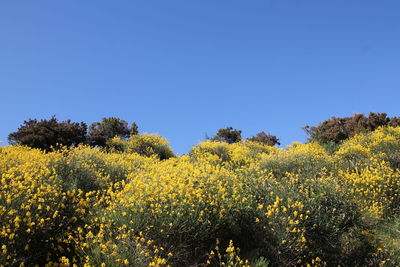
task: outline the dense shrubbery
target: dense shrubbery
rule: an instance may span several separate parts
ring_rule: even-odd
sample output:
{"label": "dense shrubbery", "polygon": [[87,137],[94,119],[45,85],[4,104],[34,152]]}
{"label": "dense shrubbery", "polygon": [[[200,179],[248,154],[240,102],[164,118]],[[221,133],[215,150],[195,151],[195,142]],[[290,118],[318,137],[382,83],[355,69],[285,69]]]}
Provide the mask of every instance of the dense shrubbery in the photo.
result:
{"label": "dense shrubbery", "polygon": [[149,157],[154,156],[162,160],[174,157],[174,154],[172,150],[169,145],[168,140],[156,134],[143,134],[141,135],[135,135],[131,136],[129,140],[125,141],[117,137],[114,138],[107,142],[106,147],[109,151],[114,152],[132,153],[136,153],[143,156]]}
{"label": "dense shrubbery", "polygon": [[400,262],[399,240],[400,202],[399,162],[400,150],[400,128],[388,127],[357,135],[343,142],[336,150],[328,152],[325,147],[315,143],[302,144],[296,143],[284,149],[248,140],[232,143],[206,141],[194,147],[188,155],[174,157],[167,140],[155,135],[132,135],[127,141],[117,137],[109,140],[104,148],[93,148],[82,146],[45,153],[38,150],[19,146],[0,147],[0,265],[9,266],[27,265],[96,266],[308,266],[398,266]]}
{"label": "dense shrubbery", "polygon": [[[214,137],[210,138],[207,137],[208,140],[220,142],[225,142],[229,144],[237,143],[241,141],[242,139],[241,133],[242,131],[241,130],[233,129],[233,127],[225,127],[227,128],[222,128],[218,130],[216,135]],[[249,138],[247,140],[260,143],[271,146],[278,145],[280,145],[279,140],[277,137],[263,131],[256,134],[256,135]]]}
{"label": "dense shrubbery", "polygon": [[81,123],[71,122],[70,120],[59,122],[54,115],[52,118],[48,120],[44,119],[39,121],[35,119],[30,119],[24,122],[17,131],[9,134],[8,138],[10,143],[28,146],[32,148],[38,148],[48,152],[51,151],[61,149],[64,147],[70,147],[84,144],[88,144],[94,147],[104,147],[108,141],[115,137],[125,140],[131,136],[138,134],[138,127],[135,122],[129,127],[127,122],[121,119],[113,117],[107,118],[103,118],[101,122],[95,122],[90,125],[88,132],[86,123],[82,122]]}
{"label": "dense shrubbery", "polygon": [[304,128],[309,135],[309,140],[317,142],[324,144],[334,143],[336,144],[353,136],[362,133],[373,131],[382,126],[389,126],[396,127],[400,126],[400,118],[398,117],[389,118],[386,113],[375,113],[371,112],[368,117],[367,117],[362,114],[356,114],[351,117],[338,118],[334,117],[319,124],[319,126],[307,126]]}
{"label": "dense shrubbery", "polygon": [[332,168],[331,159],[325,149],[317,143],[311,143],[305,144],[295,143],[282,150],[278,149],[266,156],[260,165],[266,169],[271,170],[276,177],[284,177],[287,173],[298,174],[306,178],[312,178],[320,175],[323,170],[327,171]]}
{"label": "dense shrubbery", "polygon": [[86,136],[87,126],[84,122],[78,123],[74,123],[69,120],[60,122],[53,116],[50,120],[39,120],[31,119],[24,122],[17,131],[10,134],[8,138],[11,143],[25,145],[33,148],[37,148],[49,151],[60,146],[73,146],[86,142]]}

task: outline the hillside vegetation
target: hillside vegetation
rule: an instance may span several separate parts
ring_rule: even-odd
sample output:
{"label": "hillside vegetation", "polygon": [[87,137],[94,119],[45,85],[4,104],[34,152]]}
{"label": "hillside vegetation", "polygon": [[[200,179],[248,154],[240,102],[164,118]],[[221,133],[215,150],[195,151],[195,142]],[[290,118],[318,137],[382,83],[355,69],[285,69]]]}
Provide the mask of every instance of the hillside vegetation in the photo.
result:
{"label": "hillside vegetation", "polygon": [[333,147],[312,142],[304,144],[295,143],[283,149],[260,142],[245,140],[230,144],[225,142],[209,141],[198,144],[186,155],[175,157],[166,140],[159,136],[134,134],[127,139],[114,138],[109,141],[106,148],[83,145],[45,152],[41,150],[18,145],[0,147],[0,266],[9,266],[166,266],[400,266],[400,127],[385,126],[366,132],[355,134]]}

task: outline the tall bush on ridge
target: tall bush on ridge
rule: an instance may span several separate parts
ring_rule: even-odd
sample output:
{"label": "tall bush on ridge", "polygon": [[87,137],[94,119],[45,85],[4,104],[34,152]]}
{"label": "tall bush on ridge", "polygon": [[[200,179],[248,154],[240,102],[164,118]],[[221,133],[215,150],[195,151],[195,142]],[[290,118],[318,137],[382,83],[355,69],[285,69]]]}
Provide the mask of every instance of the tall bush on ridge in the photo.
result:
{"label": "tall bush on ridge", "polygon": [[98,146],[105,146],[108,141],[115,137],[120,137],[118,138],[126,139],[133,135],[138,134],[138,127],[136,123],[132,123],[130,127],[125,120],[114,117],[108,118],[103,118],[101,122],[96,122],[92,123],[89,127],[89,140],[91,145]]}
{"label": "tall bush on ridge", "polygon": [[248,140],[261,143],[272,146],[276,145],[280,145],[279,139],[277,137],[263,131],[256,134],[256,135],[250,138],[248,138]]}
{"label": "tall bush on ridge", "polygon": [[69,147],[84,143],[86,140],[87,125],[83,122],[78,123],[69,121],[71,120],[59,122],[54,115],[52,118],[48,120],[44,119],[39,121],[35,119],[30,119],[24,122],[24,124],[19,127],[17,131],[9,134],[8,139],[11,144],[16,144],[25,145],[34,148],[38,148],[46,151],[50,151],[57,146],[61,145]]}
{"label": "tall bush on ridge", "polygon": [[338,143],[351,137],[357,134],[362,133],[373,131],[381,126],[400,126],[400,118],[397,117],[389,118],[386,113],[375,113],[371,112],[367,118],[364,114],[355,114],[354,116],[350,117],[339,118],[333,117],[330,119],[322,122],[317,126],[305,126],[304,129],[309,136],[309,141],[315,141],[323,144],[334,143]]}
{"label": "tall bush on ridge", "polygon": [[210,139],[213,141],[226,142],[230,144],[238,142],[242,140],[241,135],[241,130],[237,130],[232,128],[233,127],[226,127],[228,128],[223,128],[219,129],[216,135],[212,138]]}

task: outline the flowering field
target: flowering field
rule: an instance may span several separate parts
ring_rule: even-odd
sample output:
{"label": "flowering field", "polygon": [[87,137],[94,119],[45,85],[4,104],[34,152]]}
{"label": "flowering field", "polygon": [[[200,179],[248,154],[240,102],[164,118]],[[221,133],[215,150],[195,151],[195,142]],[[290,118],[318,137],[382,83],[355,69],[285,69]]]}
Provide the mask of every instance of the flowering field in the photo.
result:
{"label": "flowering field", "polygon": [[145,135],[126,141],[114,139],[108,151],[84,146],[47,153],[21,146],[0,147],[0,266],[231,266],[400,266],[400,128],[387,127],[349,139],[333,150],[328,150],[316,143],[295,143],[284,149],[248,141],[232,144],[206,141],[196,146],[185,156],[169,157],[172,153],[165,140],[158,136]]}

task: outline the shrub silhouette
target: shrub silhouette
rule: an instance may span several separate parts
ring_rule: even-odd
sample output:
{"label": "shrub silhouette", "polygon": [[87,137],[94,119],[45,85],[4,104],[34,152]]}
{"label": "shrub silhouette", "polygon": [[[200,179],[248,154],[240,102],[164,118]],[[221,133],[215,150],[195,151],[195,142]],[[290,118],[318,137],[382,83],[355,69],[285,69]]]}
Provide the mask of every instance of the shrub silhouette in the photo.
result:
{"label": "shrub silhouette", "polygon": [[216,135],[212,138],[210,139],[213,141],[225,142],[230,144],[235,143],[241,141],[241,130],[237,130],[232,128],[233,127],[226,127],[228,128],[223,128],[219,129]]}
{"label": "shrub silhouette", "polygon": [[322,122],[317,126],[305,126],[304,129],[309,136],[309,141],[315,141],[324,144],[332,143],[332,142],[337,144],[357,134],[373,131],[382,126],[400,126],[400,118],[397,117],[389,118],[386,113],[375,113],[371,112],[367,118],[364,114],[355,114],[354,116],[350,117],[339,118],[333,117],[330,119]]}
{"label": "shrub silhouette", "polygon": [[35,119],[30,119],[24,122],[24,124],[19,127],[18,131],[9,134],[8,139],[11,144],[16,144],[25,145],[34,148],[38,148],[47,151],[51,151],[57,147],[64,146],[68,147],[77,145],[85,142],[86,140],[87,125],[83,122],[79,123],[71,122],[70,120],[59,122],[54,116],[48,120],[44,119],[39,121]]}

